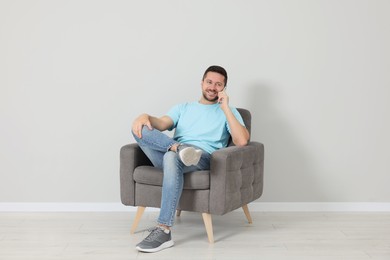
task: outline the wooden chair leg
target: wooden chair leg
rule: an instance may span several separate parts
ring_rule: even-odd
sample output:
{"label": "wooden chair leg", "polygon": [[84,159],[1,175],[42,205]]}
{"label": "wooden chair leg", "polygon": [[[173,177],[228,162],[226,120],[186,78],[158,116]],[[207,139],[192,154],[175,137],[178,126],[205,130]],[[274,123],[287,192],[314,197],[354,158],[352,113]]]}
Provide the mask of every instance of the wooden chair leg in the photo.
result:
{"label": "wooden chair leg", "polygon": [[138,206],[135,218],[133,222],[133,224],[130,231],[131,234],[134,234],[135,231],[142,216],[146,208],[147,207],[139,206]]}
{"label": "wooden chair leg", "polygon": [[181,210],[177,210],[176,212],[176,216],[179,217],[181,214]]}
{"label": "wooden chair leg", "polygon": [[251,223],[252,225],[252,220],[248,207],[248,205],[245,205],[242,207],[247,219],[250,225]]}
{"label": "wooden chair leg", "polygon": [[207,213],[202,213],[202,215],[206,230],[208,237],[208,239],[210,243],[214,243],[213,232],[212,221],[211,214]]}

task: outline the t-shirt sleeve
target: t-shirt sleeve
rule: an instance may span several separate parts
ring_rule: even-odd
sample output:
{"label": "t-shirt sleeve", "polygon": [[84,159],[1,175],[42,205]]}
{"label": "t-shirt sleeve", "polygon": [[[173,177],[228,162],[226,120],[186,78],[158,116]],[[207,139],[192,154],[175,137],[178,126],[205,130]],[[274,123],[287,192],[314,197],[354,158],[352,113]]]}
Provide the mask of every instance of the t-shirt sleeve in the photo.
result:
{"label": "t-shirt sleeve", "polygon": [[182,105],[180,104],[178,105],[176,105],[169,110],[167,114],[167,116],[171,118],[173,122],[173,124],[171,128],[167,130],[171,131],[171,130],[175,129],[179,120],[182,108]]}

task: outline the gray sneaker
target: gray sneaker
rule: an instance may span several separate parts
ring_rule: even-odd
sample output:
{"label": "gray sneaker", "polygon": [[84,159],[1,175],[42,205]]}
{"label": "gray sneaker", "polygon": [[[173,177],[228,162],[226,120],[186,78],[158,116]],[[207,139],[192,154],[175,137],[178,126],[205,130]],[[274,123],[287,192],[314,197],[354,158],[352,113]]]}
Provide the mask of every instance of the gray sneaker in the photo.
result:
{"label": "gray sneaker", "polygon": [[175,244],[174,243],[171,237],[171,231],[166,230],[160,227],[156,227],[149,231],[151,231],[151,232],[143,241],[138,244],[137,243],[136,249],[142,252],[147,252],[151,253],[160,251],[161,250],[171,247]]}
{"label": "gray sneaker", "polygon": [[202,151],[194,148],[192,147],[187,147],[183,149],[181,149],[179,151],[179,156],[181,160],[186,166],[197,165],[201,157],[202,153]]}

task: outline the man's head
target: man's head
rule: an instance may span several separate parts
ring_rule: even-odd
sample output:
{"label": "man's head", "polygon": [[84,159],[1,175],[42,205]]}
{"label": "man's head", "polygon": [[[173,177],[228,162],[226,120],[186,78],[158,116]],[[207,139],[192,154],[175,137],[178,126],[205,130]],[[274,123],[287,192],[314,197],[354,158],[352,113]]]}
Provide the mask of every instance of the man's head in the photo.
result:
{"label": "man's head", "polygon": [[202,93],[203,97],[202,98],[203,102],[208,103],[213,103],[217,102],[218,98],[218,92],[219,92],[223,91],[226,86],[227,80],[227,73],[225,69],[219,66],[210,66],[205,72],[203,76],[201,85],[202,87]]}
{"label": "man's head", "polygon": [[213,65],[206,69],[205,73],[204,71],[203,80],[204,80],[208,72],[213,72],[221,74],[223,77],[224,75],[224,86],[226,86],[228,78],[226,70],[222,67],[221,66]]}

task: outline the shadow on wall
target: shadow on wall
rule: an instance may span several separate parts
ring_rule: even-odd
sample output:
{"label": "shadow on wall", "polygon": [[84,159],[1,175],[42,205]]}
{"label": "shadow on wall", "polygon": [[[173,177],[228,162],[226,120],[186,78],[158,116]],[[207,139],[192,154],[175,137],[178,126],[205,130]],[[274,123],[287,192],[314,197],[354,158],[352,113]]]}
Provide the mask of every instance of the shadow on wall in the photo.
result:
{"label": "shadow on wall", "polygon": [[251,94],[248,98],[248,108],[252,114],[252,139],[263,143],[265,147],[264,191],[263,196],[258,200],[272,202],[316,202],[326,200],[326,193],[321,185],[320,180],[316,174],[315,166],[305,145],[299,134],[290,122],[294,121],[277,106],[277,92],[279,88],[270,84],[259,83],[257,84],[252,84],[249,88]]}

